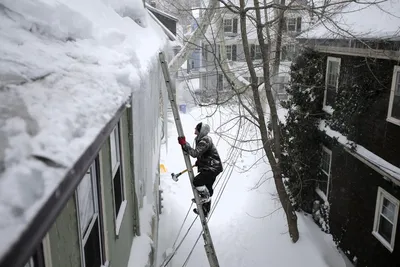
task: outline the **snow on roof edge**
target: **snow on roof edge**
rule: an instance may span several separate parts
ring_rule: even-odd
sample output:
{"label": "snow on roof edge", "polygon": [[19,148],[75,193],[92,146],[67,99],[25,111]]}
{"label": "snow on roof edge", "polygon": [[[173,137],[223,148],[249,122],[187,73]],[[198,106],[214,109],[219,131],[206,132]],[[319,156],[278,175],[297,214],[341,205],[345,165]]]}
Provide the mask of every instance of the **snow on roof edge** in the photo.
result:
{"label": "snow on roof edge", "polygon": [[389,162],[380,157],[357,143],[355,151],[351,150],[351,144],[356,144],[349,140],[343,135],[337,131],[333,130],[328,126],[324,120],[321,120],[319,127],[320,131],[325,131],[326,134],[332,138],[337,138],[338,142],[340,143],[351,152],[364,159],[372,164],[377,168],[383,172],[387,174],[388,178],[395,179],[397,183],[400,183],[400,169]]}

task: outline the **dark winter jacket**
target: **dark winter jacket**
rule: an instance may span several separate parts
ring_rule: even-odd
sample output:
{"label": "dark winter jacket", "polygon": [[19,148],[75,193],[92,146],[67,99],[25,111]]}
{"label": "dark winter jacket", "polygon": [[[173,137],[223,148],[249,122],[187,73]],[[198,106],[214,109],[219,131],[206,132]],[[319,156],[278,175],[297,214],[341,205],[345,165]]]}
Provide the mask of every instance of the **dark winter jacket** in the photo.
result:
{"label": "dark winter jacket", "polygon": [[188,143],[184,146],[184,150],[188,152],[191,157],[197,158],[197,162],[198,172],[209,171],[219,173],[223,171],[222,163],[217,150],[215,146],[212,141],[212,138],[207,134],[211,131],[209,125],[203,123],[199,133],[195,139],[196,146],[195,149],[191,148],[190,144]]}

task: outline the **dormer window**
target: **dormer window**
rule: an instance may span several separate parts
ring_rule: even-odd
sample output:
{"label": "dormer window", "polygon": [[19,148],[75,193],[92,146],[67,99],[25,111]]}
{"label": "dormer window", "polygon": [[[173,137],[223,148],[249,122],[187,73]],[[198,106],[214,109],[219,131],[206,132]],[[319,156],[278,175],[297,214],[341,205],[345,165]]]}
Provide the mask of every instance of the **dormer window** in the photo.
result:
{"label": "dormer window", "polygon": [[301,32],[301,28],[302,18],[300,17],[285,17],[284,20],[283,31],[286,32],[293,33],[297,32]]}

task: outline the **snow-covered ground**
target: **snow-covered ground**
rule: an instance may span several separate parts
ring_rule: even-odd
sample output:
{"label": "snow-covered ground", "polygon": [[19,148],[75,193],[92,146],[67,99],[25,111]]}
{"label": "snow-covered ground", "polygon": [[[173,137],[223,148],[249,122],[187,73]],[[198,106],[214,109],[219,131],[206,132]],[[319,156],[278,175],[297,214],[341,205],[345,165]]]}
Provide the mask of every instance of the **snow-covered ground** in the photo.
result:
{"label": "snow-covered ground", "polygon": [[[212,137],[224,162],[224,171],[216,180],[212,206],[216,207],[209,220],[209,226],[220,265],[234,267],[255,266],[284,267],[288,266],[327,267],[345,267],[343,259],[337,251],[330,235],[326,235],[315,225],[310,216],[298,214],[298,220],[300,235],[300,239],[296,244],[292,243],[288,234],[286,220],[276,195],[276,191],[268,163],[264,161],[262,150],[255,152],[247,152],[232,148],[232,141],[227,142],[228,138],[221,138],[213,132]],[[196,216],[192,211],[191,201],[192,195],[188,175],[182,175],[177,183],[171,179],[171,172],[177,173],[185,169],[185,165],[182,153],[177,141],[177,134],[174,122],[170,116],[168,128],[169,139],[168,146],[162,146],[161,161],[167,168],[167,173],[161,174],[161,187],[164,191],[163,210],[160,221],[158,262],[157,267],[163,262],[163,253],[179,246],[182,239]],[[214,113],[215,109],[209,108],[199,108],[191,106],[186,114],[181,113],[181,118],[187,141],[192,143],[194,139],[194,127],[200,121],[210,124],[212,131],[217,129],[221,122],[226,122],[236,114],[235,110],[224,108]],[[183,266],[201,232],[201,224],[197,219],[168,266],[175,267]],[[203,245],[205,245],[201,236],[186,265],[194,267],[209,266]],[[240,126],[240,130],[236,126],[229,130],[229,135],[239,134],[249,137],[256,137],[255,130],[247,126]],[[245,149],[255,148],[255,144],[248,145],[235,144]],[[178,239],[178,233],[188,211],[189,213]],[[205,118],[208,114],[213,116]]]}

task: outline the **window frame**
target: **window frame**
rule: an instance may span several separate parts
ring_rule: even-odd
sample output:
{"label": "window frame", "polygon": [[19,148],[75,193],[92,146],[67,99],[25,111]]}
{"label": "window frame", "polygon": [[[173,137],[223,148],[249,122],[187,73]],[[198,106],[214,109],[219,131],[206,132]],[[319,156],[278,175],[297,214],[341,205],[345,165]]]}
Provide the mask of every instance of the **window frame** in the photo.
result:
{"label": "window frame", "polygon": [[75,193],[75,197],[78,226],[79,240],[80,246],[81,260],[81,264],[83,267],[87,265],[86,264],[85,245],[86,245],[90,235],[94,230],[94,225],[97,223],[98,240],[99,244],[100,256],[101,266],[108,266],[109,264],[107,259],[106,246],[105,236],[104,221],[103,211],[102,209],[103,205],[100,184],[101,182],[100,175],[99,161],[98,156],[89,167],[86,173],[90,172],[91,188],[93,192],[92,199],[95,209],[91,218],[86,228],[82,232],[81,225],[82,221],[81,220],[80,212],[79,193],[78,188],[76,188]]}
{"label": "window frame", "polygon": [[[224,18],[223,21],[224,33],[233,33],[233,19],[231,18]],[[231,29],[229,32],[228,30],[227,32],[226,27],[230,27]],[[230,21],[230,25],[226,25],[225,21],[226,22],[227,22]]]}
{"label": "window frame", "polygon": [[[111,133],[109,138],[110,142],[110,158],[112,173],[112,186],[114,214],[115,224],[115,236],[119,236],[121,226],[124,216],[127,204],[126,193],[126,189],[124,176],[123,165],[123,152],[122,154],[123,142],[121,137],[121,133],[120,120],[117,124]],[[116,151],[120,154],[118,155],[119,159],[118,165],[114,171],[112,164],[111,141],[113,133],[116,140],[116,144],[118,148]],[[114,182],[118,172],[118,168],[119,170],[121,190],[121,202],[118,210],[116,210],[115,182]]]}
{"label": "window frame", "polygon": [[329,167],[328,174],[322,167],[322,156],[321,159],[321,166],[320,168],[323,174],[325,174],[327,177],[327,182],[326,193],[325,193],[327,200],[329,196],[330,183],[331,177],[332,159],[332,150],[323,145],[322,146],[322,151],[325,152],[329,155]]}
{"label": "window frame", "polygon": [[[400,66],[394,66],[390,94],[388,109],[387,117],[387,121],[400,126],[400,119],[398,119],[394,117],[392,117],[392,112],[394,99],[396,87],[396,85],[400,83]],[[399,82],[398,79],[397,79],[399,76]]]}
{"label": "window frame", "polygon": [[[297,18],[288,17],[287,20],[287,31],[290,32],[296,32],[297,28]],[[290,30],[289,27],[289,25],[292,25],[293,27],[293,24],[290,23],[291,20],[294,20],[294,25],[294,30]]]}
{"label": "window frame", "polygon": [[[232,45],[225,45],[226,55],[226,56],[228,60],[232,61],[233,55],[233,50]],[[230,50],[229,54],[228,52],[228,47]]]}
{"label": "window frame", "polygon": [[332,57],[328,56],[326,65],[325,82],[324,94],[323,103],[323,111],[327,112],[327,113],[331,114],[333,113],[332,108],[331,106],[326,105],[327,96],[328,86],[328,82],[329,66],[329,62],[337,62],[338,64],[338,73],[336,81],[336,94],[338,91],[340,77],[341,59],[341,58],[336,57]]}
{"label": "window frame", "polygon": [[[396,238],[396,234],[398,219],[399,207],[400,203],[399,200],[382,188],[378,187],[376,203],[374,219],[372,235],[376,237],[390,252],[394,251],[395,242]],[[385,198],[393,204],[395,205],[393,225],[391,236],[391,242],[386,241],[384,237],[379,233],[379,228],[380,218],[382,215],[381,213],[383,205],[383,201]]]}

